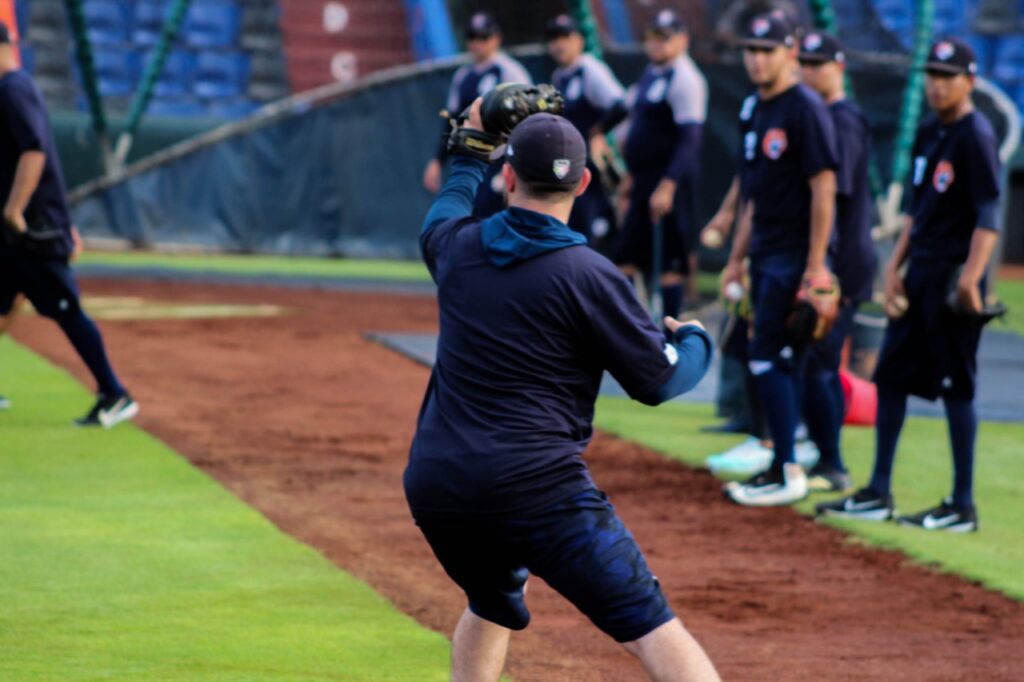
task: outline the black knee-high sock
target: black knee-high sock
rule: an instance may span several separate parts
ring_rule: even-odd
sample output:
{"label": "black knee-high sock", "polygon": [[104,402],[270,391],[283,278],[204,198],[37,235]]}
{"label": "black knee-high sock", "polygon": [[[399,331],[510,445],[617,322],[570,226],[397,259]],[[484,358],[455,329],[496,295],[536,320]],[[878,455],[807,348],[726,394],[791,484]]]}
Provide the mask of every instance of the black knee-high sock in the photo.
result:
{"label": "black knee-high sock", "polygon": [[884,496],[890,494],[892,469],[899,436],[905,420],[908,395],[885,387],[878,387],[878,399],[876,423],[876,452],[873,473],[868,487],[877,494]]}
{"label": "black knee-high sock", "polygon": [[683,284],[665,284],[661,286],[663,309],[664,315],[674,317],[678,316],[682,312],[684,295]]}
{"label": "black knee-high sock", "polygon": [[[810,371],[804,378],[802,395],[803,413],[810,438],[818,447],[820,454],[819,463],[841,471],[845,471],[840,452],[840,431],[845,410],[844,397],[837,372],[819,371]],[[835,385],[839,385],[838,397]]]}
{"label": "black knee-high sock", "polygon": [[953,505],[962,508],[969,508],[973,506],[973,476],[976,434],[977,430],[977,416],[973,400],[948,398],[944,399],[952,450],[954,474]]}
{"label": "black knee-high sock", "polygon": [[83,311],[79,310],[74,313],[58,317],[58,323],[82,360],[95,378],[99,392],[108,397],[116,397],[122,395],[125,391],[114,372],[106,353],[102,337],[97,326]]}
{"label": "black knee-high sock", "polygon": [[771,469],[778,471],[782,470],[783,464],[795,462],[794,448],[795,442],[794,434],[799,416],[797,404],[797,391],[793,374],[774,367],[763,373],[754,375],[764,413],[774,445],[774,456]]}

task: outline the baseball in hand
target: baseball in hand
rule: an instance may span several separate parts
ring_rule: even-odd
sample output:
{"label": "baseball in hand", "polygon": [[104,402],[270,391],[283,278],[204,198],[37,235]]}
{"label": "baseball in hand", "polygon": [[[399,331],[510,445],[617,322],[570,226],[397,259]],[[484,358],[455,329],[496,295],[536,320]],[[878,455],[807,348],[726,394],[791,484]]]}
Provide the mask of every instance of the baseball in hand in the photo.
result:
{"label": "baseball in hand", "polygon": [[903,316],[909,307],[909,301],[904,295],[898,295],[891,298],[891,299],[886,307],[886,313],[890,318],[897,319]]}
{"label": "baseball in hand", "polygon": [[714,250],[722,247],[724,243],[724,236],[718,229],[712,228],[706,228],[701,233],[701,242],[704,247]]}
{"label": "baseball in hand", "polygon": [[727,300],[737,302],[742,300],[745,294],[743,286],[738,282],[733,281],[727,284],[724,290],[724,295]]}

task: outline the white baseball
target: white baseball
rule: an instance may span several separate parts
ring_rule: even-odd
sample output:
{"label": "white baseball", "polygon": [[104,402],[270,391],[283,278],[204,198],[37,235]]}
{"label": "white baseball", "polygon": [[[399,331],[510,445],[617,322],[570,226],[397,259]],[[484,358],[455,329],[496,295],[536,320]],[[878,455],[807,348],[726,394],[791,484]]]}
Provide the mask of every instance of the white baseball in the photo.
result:
{"label": "white baseball", "polygon": [[725,298],[731,301],[737,302],[742,300],[745,294],[743,286],[739,283],[734,281],[727,284],[724,290]]}

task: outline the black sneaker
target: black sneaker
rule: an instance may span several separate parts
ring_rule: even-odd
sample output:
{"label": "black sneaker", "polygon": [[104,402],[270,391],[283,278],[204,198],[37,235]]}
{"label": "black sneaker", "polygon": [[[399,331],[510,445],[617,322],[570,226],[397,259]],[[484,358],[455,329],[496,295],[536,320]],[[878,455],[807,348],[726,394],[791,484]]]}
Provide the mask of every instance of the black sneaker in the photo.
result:
{"label": "black sneaker", "polygon": [[768,470],[754,476],[742,484],[734,482],[726,485],[724,491],[727,497],[736,503],[745,506],[779,506],[792,504],[801,500],[807,495],[807,481],[802,469],[797,463],[786,463],[781,470]]}
{"label": "black sneaker", "polygon": [[139,411],[139,404],[126,392],[115,398],[109,398],[99,393],[97,401],[85,416],[74,421],[76,425],[82,427],[102,426],[109,429],[117,424],[135,417]]}
{"label": "black sneaker", "polygon": [[825,464],[818,463],[807,472],[808,488],[809,492],[833,492],[844,493],[849,491],[852,487],[852,479],[848,473]]}
{"label": "black sneaker", "polygon": [[821,503],[816,506],[816,514],[821,515],[855,519],[882,521],[894,519],[896,513],[892,496],[880,496],[868,488],[863,488],[852,495],[829,502]]}
{"label": "black sneaker", "polygon": [[10,408],[11,404],[9,400],[5,396],[0,396],[0,410],[6,410]]}
{"label": "black sneaker", "polygon": [[951,498],[947,498],[938,506],[910,516],[902,516],[897,520],[900,525],[917,527],[926,530],[942,530],[961,533],[978,531],[979,523],[975,507],[963,508],[953,506]]}

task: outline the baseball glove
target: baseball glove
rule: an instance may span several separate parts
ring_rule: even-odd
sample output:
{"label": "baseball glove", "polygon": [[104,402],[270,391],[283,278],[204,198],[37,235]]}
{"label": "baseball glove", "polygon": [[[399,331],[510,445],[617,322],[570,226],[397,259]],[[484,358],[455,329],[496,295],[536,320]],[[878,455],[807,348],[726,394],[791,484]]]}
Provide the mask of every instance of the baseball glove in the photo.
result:
{"label": "baseball glove", "polygon": [[958,283],[963,271],[963,265],[954,270],[947,284],[946,305],[949,310],[960,317],[975,319],[983,325],[993,320],[1005,316],[1007,312],[1005,304],[991,296],[985,298],[980,313],[965,309],[960,301],[958,293]]}
{"label": "baseball glove", "polygon": [[560,93],[551,85],[544,84],[533,86],[505,82],[483,96],[480,113],[484,131],[463,128],[463,124],[469,117],[469,108],[453,119],[446,111],[453,128],[447,137],[447,149],[450,154],[463,155],[487,161],[495,161],[503,155],[508,138],[515,126],[532,114],[542,112],[561,114],[564,109],[564,101]]}
{"label": "baseball glove", "polygon": [[788,321],[788,326],[790,334],[796,342],[801,343],[820,341],[829,334],[838,316],[841,292],[837,278],[832,273],[825,277],[805,282],[798,293],[793,311]]}

